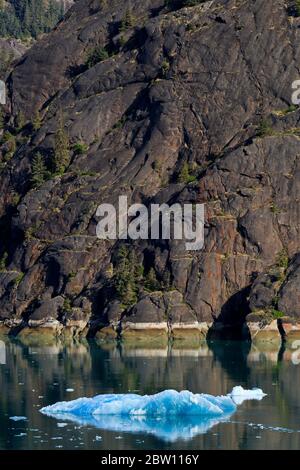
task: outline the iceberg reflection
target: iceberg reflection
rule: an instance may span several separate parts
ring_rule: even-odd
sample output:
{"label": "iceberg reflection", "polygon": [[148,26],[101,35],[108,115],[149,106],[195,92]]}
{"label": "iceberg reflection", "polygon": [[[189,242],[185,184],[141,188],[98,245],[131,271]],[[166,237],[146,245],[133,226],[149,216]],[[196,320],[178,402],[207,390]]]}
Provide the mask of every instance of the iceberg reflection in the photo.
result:
{"label": "iceberg reflection", "polygon": [[55,418],[63,421],[67,420],[81,426],[92,426],[100,430],[122,433],[146,434],[151,435],[166,442],[172,443],[181,440],[188,441],[200,434],[204,434],[213,427],[221,422],[228,422],[233,413],[228,413],[219,419],[199,416],[159,417],[137,416],[90,416],[80,417],[68,414],[56,414],[51,416]]}

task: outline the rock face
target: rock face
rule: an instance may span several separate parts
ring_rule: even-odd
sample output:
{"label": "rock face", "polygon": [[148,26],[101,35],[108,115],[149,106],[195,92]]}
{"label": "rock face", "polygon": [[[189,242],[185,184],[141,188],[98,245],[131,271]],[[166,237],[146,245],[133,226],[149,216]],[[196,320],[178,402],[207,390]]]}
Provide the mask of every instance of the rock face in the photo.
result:
{"label": "rock face", "polygon": [[7,76],[12,63],[17,60],[21,58],[21,57],[26,51],[27,47],[19,41],[15,39],[8,39],[0,38],[0,79],[5,80]]}
{"label": "rock face", "polygon": [[295,319],[299,320],[300,316],[300,312],[299,308],[300,302],[300,255],[297,255],[290,265],[288,270],[286,279],[281,289],[280,294],[279,307],[281,311],[288,312]]}
{"label": "rock face", "polygon": [[[182,1],[146,0],[105,2],[78,0],[53,32],[34,45],[12,72],[8,80],[10,95],[7,126],[15,126],[21,113],[28,124],[15,131],[18,147],[9,160],[3,142],[0,181],[1,248],[2,268],[0,275],[0,320],[27,328],[35,318],[55,321],[63,325],[79,322],[85,334],[95,335],[100,328],[110,328],[120,336],[134,325],[158,325],[170,335],[181,327],[202,332],[212,325],[217,329],[222,325],[241,329],[248,314],[262,311],[270,323],[284,315],[299,319],[300,187],[300,110],[290,107],[293,81],[299,79],[300,41],[300,19],[293,16],[293,2],[256,0],[242,3],[237,0],[210,1],[186,8]],[[205,249],[189,253],[181,241],[138,241],[129,243],[120,262],[120,242],[101,241],[96,238],[96,208],[101,202],[117,203],[119,195],[128,195],[130,203],[205,203]],[[62,122],[71,144],[70,159],[64,174],[58,174],[32,189],[31,176],[34,156],[40,152],[50,166],[57,133]],[[41,121],[38,129],[30,123],[38,112]],[[101,48],[101,60],[88,61]],[[117,289],[121,278],[126,289]],[[126,261],[132,268],[126,272]]]}

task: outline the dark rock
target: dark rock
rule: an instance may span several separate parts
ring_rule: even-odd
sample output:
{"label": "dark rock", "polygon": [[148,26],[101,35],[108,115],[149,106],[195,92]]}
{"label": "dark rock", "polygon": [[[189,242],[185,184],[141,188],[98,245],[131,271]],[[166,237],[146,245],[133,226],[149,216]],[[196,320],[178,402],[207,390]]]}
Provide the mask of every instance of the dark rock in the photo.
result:
{"label": "dark rock", "polygon": [[[99,326],[109,323],[193,323],[242,325],[250,310],[269,306],[273,291],[267,280],[270,268],[276,266],[279,254],[284,251],[291,260],[300,251],[299,228],[300,160],[300,111],[287,109],[291,99],[291,84],[297,78],[300,55],[300,30],[289,18],[284,0],[245,2],[234,0],[207,2],[192,8],[167,9],[164,0],[136,0],[134,8],[138,26],[128,28],[123,41],[118,27],[131,3],[127,0],[104,4],[78,0],[54,31],[37,42],[14,69],[8,81],[10,92],[11,122],[21,111],[30,121],[38,110],[42,119],[41,128],[30,135],[24,129],[16,135],[22,143],[9,162],[4,162],[0,177],[0,214],[3,248],[8,254],[8,271],[23,273],[22,281],[13,285],[11,277],[1,274],[0,312],[3,318],[32,318],[38,306],[36,298],[45,302],[45,310],[38,310],[37,317],[48,316],[46,305],[58,298],[70,298],[71,308],[81,309],[83,301],[89,304],[82,319]],[[200,252],[187,252],[184,241],[143,241],[132,244],[136,254],[146,273],[153,267],[160,285],[160,292],[145,294],[143,280],[137,291],[137,303],[124,312],[114,286],[114,264],[120,244],[96,239],[96,208],[101,202],[117,203],[119,195],[128,195],[129,202],[206,203],[205,248]],[[64,175],[54,176],[35,190],[30,187],[32,156],[39,150],[50,162],[61,109],[71,145],[81,142],[86,145],[83,152],[70,151],[70,164]],[[280,294],[279,308],[293,317],[299,317],[298,284],[298,269],[292,262]],[[96,45],[105,46],[111,57],[87,69],[87,56]],[[184,164],[188,163],[195,182],[181,181],[179,176]],[[259,132],[259,125],[265,118],[270,123],[266,133]],[[20,194],[20,200],[14,206],[12,194]],[[70,67],[81,72],[70,76]]]}
{"label": "dark rock", "polygon": [[163,293],[155,293],[141,299],[132,309],[126,317],[126,321],[133,323],[144,323],[148,324],[163,323],[168,321],[168,319]]}
{"label": "dark rock", "polygon": [[300,319],[300,256],[299,253],[288,268],[286,279],[280,291],[280,299],[278,303],[279,309],[288,316],[296,319]]}
{"label": "dark rock", "polygon": [[111,324],[119,321],[122,315],[122,313],[124,309],[119,301],[115,301],[111,302],[104,311],[104,317],[106,317],[109,324]]}
{"label": "dark rock", "polygon": [[45,320],[52,319],[56,320],[58,319],[60,310],[63,305],[64,301],[63,297],[58,296],[48,300],[43,301],[39,307],[35,309],[34,313],[31,315],[30,320],[36,322],[41,320]]}
{"label": "dark rock", "polygon": [[249,306],[251,311],[254,312],[257,310],[263,310],[271,307],[274,299],[276,295],[276,289],[274,285],[274,278],[272,275],[262,274],[257,277],[252,286],[249,298]]}

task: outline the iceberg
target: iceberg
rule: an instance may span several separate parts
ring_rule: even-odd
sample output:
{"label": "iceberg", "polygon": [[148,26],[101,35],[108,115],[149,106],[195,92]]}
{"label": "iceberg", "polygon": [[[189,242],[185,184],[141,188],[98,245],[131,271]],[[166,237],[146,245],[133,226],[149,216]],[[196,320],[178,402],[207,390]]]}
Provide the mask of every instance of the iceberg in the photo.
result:
{"label": "iceberg", "polygon": [[61,420],[67,420],[82,425],[93,426],[99,429],[118,432],[123,432],[151,434],[168,442],[174,442],[179,439],[188,440],[198,435],[206,432],[221,421],[228,421],[237,408],[244,400],[251,399],[261,400],[265,395],[261,389],[245,390],[241,387],[235,387],[229,395],[219,397],[206,394],[194,394],[188,391],[166,390],[157,394],[143,396],[135,394],[110,394],[100,395],[90,398],[85,397],[70,401],[57,403],[43,408],[39,411],[45,415]]}
{"label": "iceberg", "polygon": [[79,398],[75,400],[66,402],[61,402],[42,408],[41,412],[45,414],[67,413],[77,416],[88,416],[92,415],[113,416],[169,416],[186,415],[193,416],[197,415],[215,417],[222,416],[225,412],[235,412],[236,406],[233,400],[228,396],[218,397],[202,394],[194,394],[188,391],[178,392],[174,390],[167,390],[157,394],[142,396],[135,394],[117,394],[99,395],[92,398]]}
{"label": "iceberg", "polygon": [[17,422],[18,421],[23,421],[27,420],[27,417],[23,416],[11,416],[13,417],[9,417],[9,419]]}
{"label": "iceberg", "polygon": [[251,399],[261,400],[265,395],[261,389],[245,390],[240,386],[234,388],[231,393],[226,396],[215,396],[204,394],[194,394],[188,391],[184,391],[178,392],[174,390],[168,390],[152,395],[147,395],[143,396],[135,394],[108,394],[100,395],[90,398],[80,398],[70,401],[57,403],[49,406],[43,407],[40,411],[44,414],[51,415],[60,414],[67,414],[77,416],[95,416],[99,415],[106,416],[198,416],[219,417],[227,413],[231,413],[235,411],[237,406],[241,404],[244,400]]}
{"label": "iceberg", "polygon": [[246,400],[257,400],[259,401],[263,399],[266,395],[261,389],[257,388],[255,388],[251,390],[245,390],[240,386],[236,386],[229,395],[233,401],[236,405],[240,405]]}

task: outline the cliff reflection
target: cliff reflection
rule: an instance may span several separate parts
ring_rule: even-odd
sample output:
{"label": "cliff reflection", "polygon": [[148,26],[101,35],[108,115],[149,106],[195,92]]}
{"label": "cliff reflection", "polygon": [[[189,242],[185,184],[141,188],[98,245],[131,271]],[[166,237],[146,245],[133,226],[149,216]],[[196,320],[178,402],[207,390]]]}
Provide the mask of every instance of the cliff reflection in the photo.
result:
{"label": "cliff reflection", "polygon": [[[58,431],[56,421],[43,416],[38,412],[39,408],[56,402],[105,393],[129,393],[152,394],[166,389],[189,390],[194,393],[208,393],[214,395],[228,394],[236,384],[245,388],[260,387],[269,395],[262,403],[245,403],[230,422],[209,425],[202,434],[191,435],[190,439],[180,440],[180,430],[178,430],[179,441],[173,443],[171,448],[259,448],[270,447],[270,442],[274,448],[300,448],[300,433],[284,434],[270,430],[263,433],[260,439],[256,439],[257,430],[248,423],[262,423],[270,427],[281,427],[293,430],[299,430],[300,408],[300,368],[296,363],[296,351],[269,347],[258,347],[249,343],[205,342],[196,348],[184,349],[177,343],[160,348],[134,347],[128,344],[81,342],[67,344],[56,341],[48,345],[28,345],[2,338],[0,370],[0,448],[54,448]],[[63,448],[76,448],[80,445],[93,449],[96,445],[95,436],[97,431],[88,427],[79,433],[81,442],[74,427],[70,424],[58,432]],[[136,448],[135,436],[124,433],[122,440],[117,441],[113,431],[103,431],[100,445],[97,440],[97,448]],[[159,436],[151,435],[143,440],[145,448],[164,449],[166,444]],[[28,422],[15,424],[8,418],[16,416],[27,416]],[[36,439],[32,429],[39,430],[40,440]],[[21,433],[26,434],[21,438],[16,436]],[[226,428],[226,432],[219,431]]]}

